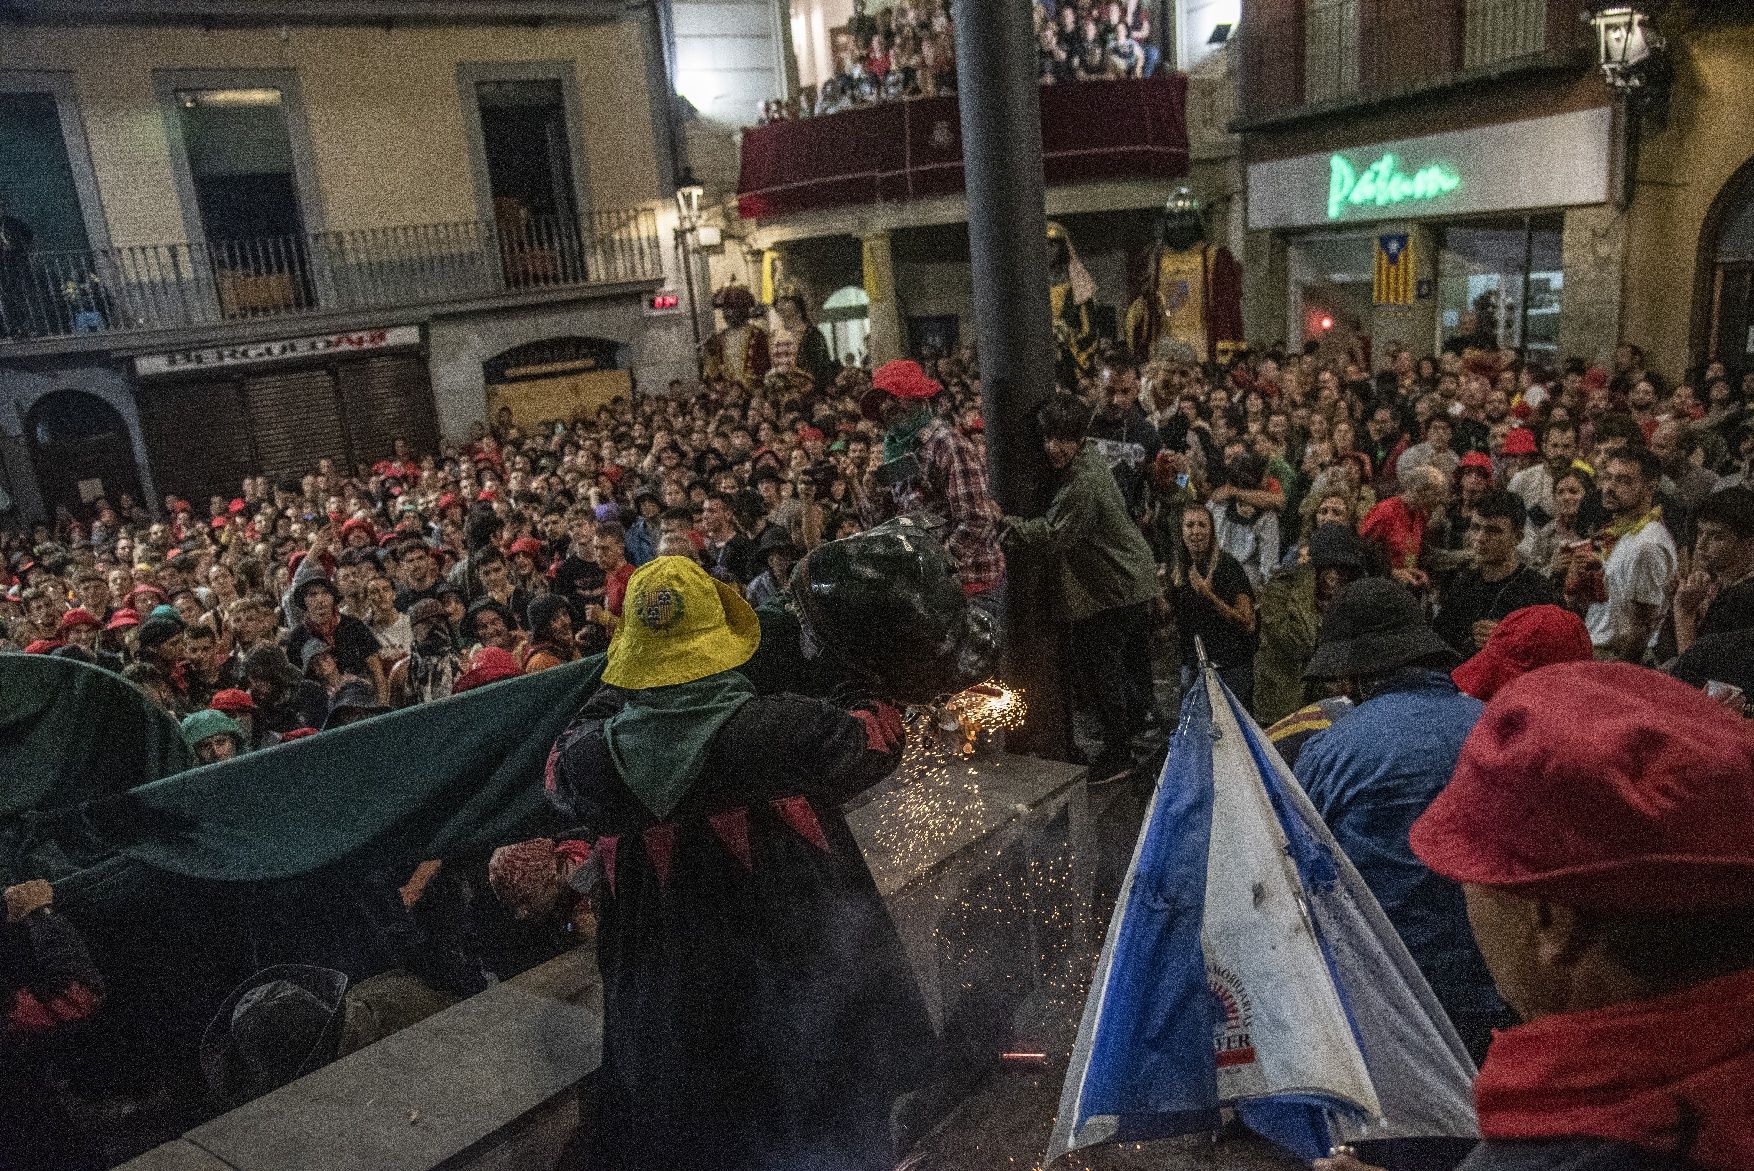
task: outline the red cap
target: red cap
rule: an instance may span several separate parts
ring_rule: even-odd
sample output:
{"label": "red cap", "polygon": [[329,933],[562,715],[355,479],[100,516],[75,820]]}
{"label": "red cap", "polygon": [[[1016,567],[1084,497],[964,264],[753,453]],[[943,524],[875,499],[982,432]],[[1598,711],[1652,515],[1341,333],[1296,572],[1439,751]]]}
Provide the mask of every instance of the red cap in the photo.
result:
{"label": "red cap", "polygon": [[39,639],[31,642],[24,648],[24,654],[45,655],[67,644],[61,639]]}
{"label": "red cap", "polygon": [[491,487],[480,490],[476,498],[478,502],[493,502],[497,500],[497,494]]}
{"label": "red cap", "polygon": [[1701,692],[1667,675],[1628,664],[1581,662],[1543,668],[1509,684],[1493,698],[1465,742],[1453,777],[1411,829],[1411,848],[1433,871],[1448,878],[1581,908],[1630,914],[1699,913],[1754,905],[1754,729]]}
{"label": "red cap", "polygon": [[208,706],[213,709],[228,714],[235,714],[241,712],[253,712],[257,710],[252,698],[247,691],[235,688],[227,688],[215,692]]}
{"label": "red cap", "polygon": [[341,536],[344,540],[354,531],[364,532],[369,538],[375,539],[375,531],[372,525],[362,518],[354,517],[342,524],[339,531]]}
{"label": "red cap", "polygon": [[210,527],[215,530],[222,529],[228,524],[229,516],[216,516],[210,519]]}
{"label": "red cap", "polygon": [[529,536],[523,536],[512,542],[506,551],[507,555],[526,554],[534,558],[540,558],[543,553],[543,547],[541,541]]}
{"label": "red cap", "polygon": [[1539,453],[1534,433],[1526,427],[1514,427],[1506,432],[1503,448],[1503,454],[1509,456],[1534,455]]}
{"label": "red cap", "polygon": [[524,673],[514,656],[509,652],[497,647],[486,646],[479,649],[472,658],[469,669],[457,677],[453,685],[453,694],[460,693]]}
{"label": "red cap", "polygon": [[1496,472],[1490,456],[1482,452],[1472,451],[1463,455],[1458,463],[1457,476],[1470,470],[1482,471],[1490,477]]}
{"label": "red cap", "polygon": [[96,629],[102,625],[97,617],[84,608],[75,607],[62,615],[57,625],[57,634],[63,634],[78,626],[89,626]]}
{"label": "red cap", "polygon": [[814,426],[805,426],[799,430],[798,435],[800,441],[821,440],[825,438],[824,433],[818,428]]}
{"label": "red cap", "polygon": [[227,504],[227,511],[232,514],[238,514],[244,512],[247,507],[246,501],[242,498],[234,498]]}
{"label": "red cap", "polygon": [[941,393],[943,388],[940,383],[927,377],[919,363],[908,359],[894,359],[877,368],[872,377],[872,386],[894,397],[902,399],[930,399]]}
{"label": "red cap", "polygon": [[1488,702],[1497,692],[1517,678],[1539,668],[1560,663],[1592,660],[1594,651],[1587,628],[1577,615],[1556,605],[1536,605],[1514,611],[1497,624],[1485,647],[1451,672],[1453,681],[1461,691]]}
{"label": "red cap", "polygon": [[279,739],[281,743],[285,743],[316,735],[319,729],[308,727],[301,727],[280,734]]}
{"label": "red cap", "polygon": [[104,628],[107,631],[113,632],[140,626],[141,620],[138,611],[132,608],[123,607],[113,613]]}
{"label": "red cap", "polygon": [[460,503],[459,497],[453,493],[445,493],[437,500],[436,509],[441,513]]}

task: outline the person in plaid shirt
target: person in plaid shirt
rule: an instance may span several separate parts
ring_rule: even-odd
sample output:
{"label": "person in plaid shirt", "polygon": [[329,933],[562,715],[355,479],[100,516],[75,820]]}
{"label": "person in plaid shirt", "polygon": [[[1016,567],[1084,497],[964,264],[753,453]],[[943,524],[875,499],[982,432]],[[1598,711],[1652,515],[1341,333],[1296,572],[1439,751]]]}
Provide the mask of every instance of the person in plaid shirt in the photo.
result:
{"label": "person in plaid shirt", "polygon": [[1004,578],[1005,564],[998,536],[999,509],[988,493],[984,466],[970,439],[935,411],[932,404],[944,387],[926,376],[918,362],[898,358],[879,367],[872,376],[872,386],[860,404],[865,414],[885,427],[882,466],[867,476],[859,507],[867,525],[873,525],[900,514],[916,514],[929,518],[958,569],[963,590],[970,598],[991,594]]}

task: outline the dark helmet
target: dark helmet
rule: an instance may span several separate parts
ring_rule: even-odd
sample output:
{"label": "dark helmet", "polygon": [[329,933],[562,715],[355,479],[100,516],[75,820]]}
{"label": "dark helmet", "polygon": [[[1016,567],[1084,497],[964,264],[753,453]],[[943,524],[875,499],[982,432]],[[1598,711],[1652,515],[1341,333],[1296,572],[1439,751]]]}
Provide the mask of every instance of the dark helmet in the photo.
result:
{"label": "dark helmet", "polygon": [[998,658],[999,640],[996,622],[987,610],[969,606],[950,560],[939,541],[925,529],[903,517],[856,535],[817,546],[795,569],[790,587],[807,637],[893,700],[923,703],[963,689],[989,676]]}

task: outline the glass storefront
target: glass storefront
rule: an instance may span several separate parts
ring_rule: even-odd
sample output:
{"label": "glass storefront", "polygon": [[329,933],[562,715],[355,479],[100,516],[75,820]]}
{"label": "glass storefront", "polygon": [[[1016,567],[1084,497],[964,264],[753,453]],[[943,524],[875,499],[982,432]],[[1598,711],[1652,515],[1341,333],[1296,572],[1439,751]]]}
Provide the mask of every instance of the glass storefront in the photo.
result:
{"label": "glass storefront", "polygon": [[1483,348],[1522,348],[1529,359],[1553,365],[1558,359],[1558,333],[1563,288],[1561,216],[1555,215],[1502,220],[1435,225],[1439,246],[1437,276],[1438,346],[1458,351],[1468,346]]}

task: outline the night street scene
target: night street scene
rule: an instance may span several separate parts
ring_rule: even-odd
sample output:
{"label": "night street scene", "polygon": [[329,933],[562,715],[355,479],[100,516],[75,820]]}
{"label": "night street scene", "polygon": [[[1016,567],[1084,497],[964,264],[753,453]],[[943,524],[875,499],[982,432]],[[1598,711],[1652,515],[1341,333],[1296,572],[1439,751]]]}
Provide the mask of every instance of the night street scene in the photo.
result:
{"label": "night street scene", "polygon": [[1754,0],[0,0],[0,1171],[1754,1171]]}

